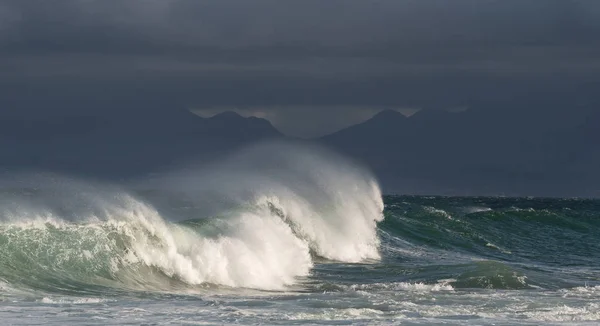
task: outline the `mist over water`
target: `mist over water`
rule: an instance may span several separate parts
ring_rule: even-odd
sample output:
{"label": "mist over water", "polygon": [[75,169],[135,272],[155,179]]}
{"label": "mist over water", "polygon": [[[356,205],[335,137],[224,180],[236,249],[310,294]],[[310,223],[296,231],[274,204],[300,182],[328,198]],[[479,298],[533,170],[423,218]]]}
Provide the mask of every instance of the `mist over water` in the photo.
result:
{"label": "mist over water", "polygon": [[376,179],[365,169],[337,155],[318,148],[296,144],[267,143],[245,149],[211,165],[190,166],[119,186],[49,174],[5,175],[0,182],[0,317],[9,324],[64,323],[110,324],[133,323],[351,324],[523,324],[556,323],[595,324],[600,318],[597,301],[600,297],[600,246],[600,203],[596,200],[519,198],[383,197]]}

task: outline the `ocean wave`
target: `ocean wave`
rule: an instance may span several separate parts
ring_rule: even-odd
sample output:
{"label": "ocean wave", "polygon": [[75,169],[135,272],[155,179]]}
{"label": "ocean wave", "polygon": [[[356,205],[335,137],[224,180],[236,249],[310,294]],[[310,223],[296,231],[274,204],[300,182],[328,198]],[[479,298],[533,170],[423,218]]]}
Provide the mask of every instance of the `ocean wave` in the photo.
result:
{"label": "ocean wave", "polygon": [[[37,191],[35,196],[13,193],[10,199],[3,198],[0,214],[0,277],[11,284],[41,290],[83,294],[104,292],[106,288],[177,291],[192,286],[213,285],[278,290],[296,282],[297,277],[307,276],[313,265],[313,255],[328,259],[352,263],[380,258],[376,223],[383,219],[383,203],[377,182],[368,173],[336,157],[315,153],[310,149],[289,149],[279,145],[255,148],[244,154],[246,159],[233,158],[231,162],[256,162],[253,158],[260,157],[263,162],[277,162],[261,175],[260,169],[248,168],[246,172],[238,165],[227,163],[206,173],[185,172],[185,181],[210,184],[211,194],[227,194],[230,206],[212,218],[192,216],[183,221],[175,222],[150,203],[128,192],[67,179],[53,178],[54,184],[42,183],[46,191]],[[234,174],[236,182],[234,191],[228,182]],[[203,192],[191,192],[189,196],[201,196]]]}
{"label": "ocean wave", "polygon": [[440,209],[433,207],[428,206],[424,206],[423,209],[427,212],[431,214],[432,214],[446,218],[450,220],[452,220],[453,219],[451,214],[442,209]]}

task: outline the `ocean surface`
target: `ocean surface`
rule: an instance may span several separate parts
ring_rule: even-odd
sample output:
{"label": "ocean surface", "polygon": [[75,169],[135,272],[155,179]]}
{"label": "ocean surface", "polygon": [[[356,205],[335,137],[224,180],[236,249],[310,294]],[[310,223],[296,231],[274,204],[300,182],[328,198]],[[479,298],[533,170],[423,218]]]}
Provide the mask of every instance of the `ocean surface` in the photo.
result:
{"label": "ocean surface", "polygon": [[382,196],[377,182],[365,171],[335,157],[300,152],[299,156],[289,156],[270,165],[240,167],[238,158],[203,172],[182,172],[143,187],[123,187],[54,176],[21,177],[1,183],[0,196],[0,325],[92,325],[115,324],[145,325],[263,324],[272,325],[305,324],[339,325],[356,324],[431,325],[597,325],[600,321],[600,200],[526,198]]}

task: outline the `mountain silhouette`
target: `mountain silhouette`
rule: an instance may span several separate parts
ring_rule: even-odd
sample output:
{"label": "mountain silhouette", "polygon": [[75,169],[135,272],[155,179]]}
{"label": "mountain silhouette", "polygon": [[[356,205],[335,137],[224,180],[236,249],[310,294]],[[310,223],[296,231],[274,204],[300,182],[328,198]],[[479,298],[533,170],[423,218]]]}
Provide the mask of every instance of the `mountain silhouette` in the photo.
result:
{"label": "mountain silhouette", "polygon": [[[384,110],[373,116],[370,120],[353,126],[348,127],[325,137],[329,141],[334,143],[338,141],[343,142],[353,141],[357,143],[374,138],[378,138],[395,137],[400,134],[405,127],[405,125],[407,118],[399,112],[391,110]],[[368,134],[368,138],[364,136]]]}
{"label": "mountain silhouette", "polygon": [[388,192],[435,194],[492,194],[561,196],[567,194],[576,194],[582,196],[599,195],[600,175],[598,171],[600,160],[600,114],[591,111],[566,118],[557,112],[512,111],[506,109],[489,111],[475,110],[453,113],[440,110],[422,110],[407,118],[394,111],[383,111],[367,121],[321,138],[320,142],[359,160],[371,167]]}
{"label": "mountain silhouette", "polygon": [[0,167],[6,169],[45,170],[90,175],[113,176],[117,177],[144,174],[192,160],[208,160],[249,143],[266,139],[283,137],[267,120],[256,118],[245,118],[235,113],[229,112],[210,118],[202,118],[186,110],[171,110],[154,110],[150,112],[127,110],[116,113],[114,111],[83,115],[46,116],[0,116],[0,144],[4,150],[0,154]]}
{"label": "mountain silhouette", "polygon": [[[344,153],[372,169],[388,193],[468,195],[497,195],[600,196],[600,113],[592,109],[566,115],[562,110],[538,112],[521,107],[499,108],[477,109],[454,113],[438,110],[421,110],[409,118],[394,110],[381,111],[369,120],[315,140],[337,151]],[[31,115],[15,113],[0,115],[0,170],[38,170],[116,178],[147,175],[192,161],[209,161],[251,143],[263,140],[285,138],[267,120],[253,117],[245,118],[234,112],[224,112],[209,118],[202,118],[186,110],[168,109],[160,110],[154,109],[147,112],[140,110],[114,110],[56,115]]]}

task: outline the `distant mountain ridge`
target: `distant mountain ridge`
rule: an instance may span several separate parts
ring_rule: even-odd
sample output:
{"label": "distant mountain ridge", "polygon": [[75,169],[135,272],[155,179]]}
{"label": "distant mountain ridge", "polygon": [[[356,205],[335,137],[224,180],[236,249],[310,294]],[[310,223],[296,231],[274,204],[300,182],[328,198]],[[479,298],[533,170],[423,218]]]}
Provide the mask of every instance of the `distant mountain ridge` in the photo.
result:
{"label": "distant mountain ridge", "polygon": [[372,168],[390,192],[436,194],[491,194],[538,195],[559,196],[570,193],[600,196],[600,180],[599,165],[595,167],[589,166],[600,163],[600,114],[590,111],[566,122],[558,115],[524,113],[519,115],[504,111],[485,112],[474,110],[453,113],[444,111],[422,110],[408,118],[396,111],[382,111],[369,120],[323,137],[318,140],[329,147],[356,158]]}
{"label": "distant mountain ridge", "polygon": [[149,112],[135,111],[125,111],[118,114],[100,112],[96,114],[41,117],[14,116],[6,117],[0,116],[0,145],[3,149],[0,153],[0,167],[11,169],[22,169],[45,170],[92,175],[108,175],[123,176],[150,172],[191,159],[204,160],[256,141],[280,138],[284,136],[273,127],[269,121],[258,118],[245,118],[233,112],[226,113],[210,118],[202,118],[186,110],[162,110]]}
{"label": "distant mountain ridge", "polygon": [[399,112],[391,110],[383,110],[375,115],[370,119],[364,122],[345,128],[334,133],[323,137],[322,139],[326,139],[332,141],[336,139],[352,138],[355,141],[359,142],[365,139],[364,135],[367,134],[372,136],[370,137],[385,137],[390,136],[395,132],[397,128],[404,128],[408,118]]}
{"label": "distant mountain ridge", "polygon": [[[366,165],[376,174],[386,193],[469,195],[493,195],[600,196],[600,112],[591,109],[579,115],[563,115],[559,112],[510,111],[497,109],[486,111],[473,109],[468,111],[452,113],[443,111],[422,110],[409,117],[392,110],[381,111],[370,119],[313,141],[343,153]],[[243,117],[234,112],[224,112],[209,118],[203,118],[186,110],[167,109],[145,112],[141,110],[107,111],[59,116],[0,115],[0,170],[38,170],[107,177],[141,176],[193,160],[207,161],[252,143],[265,140],[286,138],[267,120],[254,117]]]}

